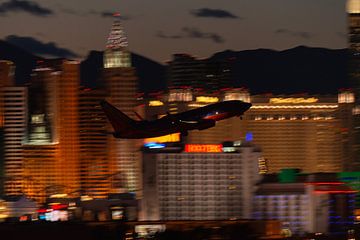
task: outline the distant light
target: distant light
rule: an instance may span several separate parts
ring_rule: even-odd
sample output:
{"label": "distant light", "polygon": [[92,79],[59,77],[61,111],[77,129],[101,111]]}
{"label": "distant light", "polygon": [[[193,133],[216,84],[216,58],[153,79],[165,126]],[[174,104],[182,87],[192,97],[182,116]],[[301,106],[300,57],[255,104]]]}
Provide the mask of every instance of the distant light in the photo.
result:
{"label": "distant light", "polygon": [[228,152],[229,153],[236,152],[236,148],[234,147],[224,147],[222,148],[223,152],[227,153]]}
{"label": "distant light", "polygon": [[338,103],[353,103],[355,102],[355,98],[354,93],[350,92],[343,92],[338,94]]}
{"label": "distant light", "polygon": [[251,132],[247,132],[245,138],[245,140],[249,142],[253,140],[253,133]]}
{"label": "distant light", "polygon": [[60,194],[54,194],[49,197],[51,198],[67,198],[68,196],[68,194],[64,193]]}
{"label": "distant light", "polygon": [[242,142],[241,140],[238,140],[233,142],[233,146],[241,146]]}
{"label": "distant light", "polygon": [[166,146],[165,144],[161,143],[150,142],[143,145],[148,148],[153,149],[165,148]]}
{"label": "distant light", "polygon": [[149,106],[163,106],[164,104],[164,103],[158,100],[154,100],[149,102]]}
{"label": "distant light", "polygon": [[83,201],[88,201],[93,200],[93,198],[87,195],[84,195],[80,197],[80,200]]}

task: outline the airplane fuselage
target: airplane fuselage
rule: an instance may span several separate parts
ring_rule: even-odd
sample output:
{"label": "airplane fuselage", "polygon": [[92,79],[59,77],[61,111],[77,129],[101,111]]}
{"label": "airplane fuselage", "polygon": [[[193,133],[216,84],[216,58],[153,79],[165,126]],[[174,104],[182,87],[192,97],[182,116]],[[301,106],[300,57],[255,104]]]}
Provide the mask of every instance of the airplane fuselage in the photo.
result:
{"label": "airplane fuselage", "polygon": [[137,139],[155,137],[179,132],[186,135],[188,131],[197,129],[201,130],[213,127],[217,121],[236,116],[241,116],[251,105],[251,104],[238,101],[225,101],[198,108],[177,114],[168,115],[153,121],[136,121],[127,131],[119,132],[115,132],[113,136],[120,138]]}

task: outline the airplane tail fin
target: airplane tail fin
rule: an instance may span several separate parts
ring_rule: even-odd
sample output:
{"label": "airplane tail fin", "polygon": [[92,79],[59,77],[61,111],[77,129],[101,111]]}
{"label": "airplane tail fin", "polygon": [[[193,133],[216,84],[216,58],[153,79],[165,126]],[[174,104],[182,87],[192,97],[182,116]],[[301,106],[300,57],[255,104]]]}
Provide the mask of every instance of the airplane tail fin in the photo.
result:
{"label": "airplane tail fin", "polygon": [[115,131],[115,133],[120,133],[125,132],[133,127],[134,122],[136,121],[132,119],[115,107],[106,101],[104,100],[100,102],[100,104],[104,112]]}

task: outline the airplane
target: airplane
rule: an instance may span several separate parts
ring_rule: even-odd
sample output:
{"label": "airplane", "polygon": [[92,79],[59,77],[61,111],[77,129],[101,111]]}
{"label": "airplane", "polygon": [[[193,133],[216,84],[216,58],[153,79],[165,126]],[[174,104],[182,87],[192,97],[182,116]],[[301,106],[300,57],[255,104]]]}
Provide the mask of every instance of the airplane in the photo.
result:
{"label": "airplane", "polygon": [[[216,103],[176,114],[168,114],[165,116],[156,120],[150,121],[144,120],[138,121],[131,118],[103,99],[100,104],[103,110],[114,130],[113,135],[115,138],[134,139],[139,139],[156,137],[179,132],[184,136],[187,136],[189,130],[204,130],[215,126],[217,121],[236,116],[241,117],[253,104],[237,100],[233,100]],[[140,116],[136,112],[135,113],[139,118]]]}

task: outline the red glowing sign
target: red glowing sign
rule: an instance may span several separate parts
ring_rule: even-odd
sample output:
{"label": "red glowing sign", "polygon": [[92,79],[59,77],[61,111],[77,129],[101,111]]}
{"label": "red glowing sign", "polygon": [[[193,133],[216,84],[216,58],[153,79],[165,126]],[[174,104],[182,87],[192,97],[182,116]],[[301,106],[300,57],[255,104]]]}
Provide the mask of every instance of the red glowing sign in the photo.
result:
{"label": "red glowing sign", "polygon": [[222,152],[222,145],[220,144],[186,144],[185,147],[185,152],[202,152],[211,153],[218,152]]}

